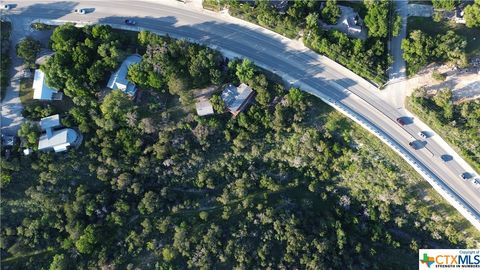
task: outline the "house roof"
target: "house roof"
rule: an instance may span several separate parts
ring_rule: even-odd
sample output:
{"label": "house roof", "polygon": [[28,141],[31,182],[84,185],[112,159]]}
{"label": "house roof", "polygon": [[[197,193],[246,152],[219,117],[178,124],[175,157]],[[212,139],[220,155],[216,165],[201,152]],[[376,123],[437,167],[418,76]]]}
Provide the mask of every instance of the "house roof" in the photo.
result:
{"label": "house roof", "polygon": [[142,59],[140,55],[136,54],[128,56],[123,62],[116,72],[111,75],[109,80],[106,86],[111,89],[118,89],[128,94],[133,96],[136,91],[136,87],[133,83],[129,82],[127,78],[128,70],[129,66],[133,64],[139,63]]}
{"label": "house roof", "polygon": [[214,113],[213,107],[209,100],[202,100],[196,103],[196,110],[198,115],[201,116],[209,115]]}
{"label": "house roof", "polygon": [[58,91],[46,85],[44,72],[39,69],[38,69],[36,70],[35,70],[33,86],[34,91],[33,98],[33,99],[46,100],[52,100],[52,98],[53,94],[58,92]]}
{"label": "house roof", "polygon": [[64,128],[64,129],[53,131],[50,137],[46,134],[44,134],[40,137],[38,147],[39,150],[48,150],[53,149],[57,152],[63,151],[77,140],[78,136],[77,132],[75,130],[68,128]]}
{"label": "house roof", "polygon": [[253,90],[247,85],[243,83],[236,87],[230,84],[223,91],[221,96],[226,106],[230,111],[234,112],[239,110],[253,92]]}
{"label": "house roof", "polygon": [[57,114],[55,115],[50,116],[43,118],[41,118],[40,123],[40,127],[43,129],[41,130],[46,130],[50,128],[54,128],[55,127],[60,126],[60,118],[59,114]]}

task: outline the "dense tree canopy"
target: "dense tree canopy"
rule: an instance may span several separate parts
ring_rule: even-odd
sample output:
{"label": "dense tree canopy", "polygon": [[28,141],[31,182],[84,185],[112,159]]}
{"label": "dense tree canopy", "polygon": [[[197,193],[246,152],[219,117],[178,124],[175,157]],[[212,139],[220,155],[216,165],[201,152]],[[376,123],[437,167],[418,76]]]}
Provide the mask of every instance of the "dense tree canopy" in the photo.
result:
{"label": "dense tree canopy", "polygon": [[368,28],[368,35],[374,37],[380,37],[385,38],[388,34],[389,20],[388,15],[389,17],[389,8],[390,2],[387,0],[366,0],[365,5],[367,9],[367,13],[364,20],[365,24]]}
{"label": "dense tree canopy", "polygon": [[443,35],[440,34],[435,37],[432,37],[419,30],[412,31],[408,38],[403,40],[402,43],[403,56],[408,65],[408,74],[414,74],[421,68],[431,61],[438,61],[442,62],[447,61],[451,62],[462,67],[468,65],[468,61],[465,50],[467,44],[465,39],[457,35],[453,31],[449,31]]}
{"label": "dense tree canopy", "polygon": [[473,4],[466,6],[464,10],[464,16],[466,23],[467,27],[480,27],[480,0],[476,0]]}
{"label": "dense tree canopy", "polygon": [[[2,189],[2,253],[4,266],[19,269],[58,269],[64,267],[83,269],[117,268],[122,269],[357,269],[403,268],[406,261],[412,268],[417,266],[418,247],[473,247],[479,244],[475,230],[465,230],[465,221],[442,201],[424,182],[380,142],[314,97],[295,88],[285,89],[279,78],[267,75],[247,60],[231,59],[227,65],[219,53],[198,45],[142,32],[137,37],[147,77],[152,64],[153,73],[162,83],[161,88],[141,86],[141,95],[133,100],[120,91],[108,91],[103,95],[94,95],[102,85],[89,77],[77,50],[61,47],[71,41],[70,25],[58,27],[52,39],[59,58],[72,59],[72,66],[54,72],[52,77],[62,84],[73,78],[59,76],[77,69],[86,73],[78,74],[86,91],[65,91],[76,102],[64,117],[84,130],[84,142],[81,147],[61,154],[35,152],[28,156],[16,156],[17,167],[5,164],[11,177],[6,189]],[[255,101],[236,117],[223,113],[202,117],[196,116],[191,105],[193,87],[213,84],[217,74],[226,82],[239,83],[243,78],[256,92]],[[116,44],[122,37],[108,28],[87,27],[79,30],[71,48],[94,43],[97,53],[104,44]],[[182,61],[193,63],[197,53],[202,62],[198,67],[206,77],[202,79]],[[94,53],[87,62],[104,61],[106,57]],[[96,102],[79,102],[86,95]],[[118,56],[127,53],[120,46]],[[187,102],[177,102],[183,96]],[[215,91],[216,102],[221,103]],[[406,258],[398,263],[397,257]],[[449,219],[441,218],[448,213]]]}
{"label": "dense tree canopy", "polygon": [[41,46],[40,42],[36,40],[31,37],[24,37],[16,46],[16,51],[18,56],[24,60],[24,62],[25,66],[30,67],[34,67],[37,55],[40,51],[41,50]]}

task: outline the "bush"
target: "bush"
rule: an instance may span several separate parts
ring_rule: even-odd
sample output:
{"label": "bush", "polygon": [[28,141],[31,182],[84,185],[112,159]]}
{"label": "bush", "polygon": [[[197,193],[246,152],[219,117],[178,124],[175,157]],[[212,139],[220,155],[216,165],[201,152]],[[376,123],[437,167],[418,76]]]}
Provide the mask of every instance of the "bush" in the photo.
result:
{"label": "bush", "polygon": [[36,30],[41,31],[51,30],[55,28],[55,26],[46,24],[44,23],[36,22],[31,24],[31,28]]}
{"label": "bush", "polygon": [[446,77],[447,76],[441,73],[437,70],[434,70],[432,73],[432,78],[438,81],[445,81]]}

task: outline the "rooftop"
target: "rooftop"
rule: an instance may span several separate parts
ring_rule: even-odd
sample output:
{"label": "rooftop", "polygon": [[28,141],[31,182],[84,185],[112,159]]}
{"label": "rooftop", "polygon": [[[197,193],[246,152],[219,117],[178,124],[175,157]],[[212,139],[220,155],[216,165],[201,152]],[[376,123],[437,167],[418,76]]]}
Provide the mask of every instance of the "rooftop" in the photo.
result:
{"label": "rooftop", "polygon": [[106,86],[111,89],[116,89],[120,90],[129,95],[134,96],[136,92],[136,87],[133,83],[129,82],[127,78],[128,70],[129,66],[133,64],[139,63],[142,59],[140,55],[136,54],[128,56],[123,62],[116,72],[112,74]]}
{"label": "rooftop", "polygon": [[55,115],[50,116],[43,118],[41,118],[40,123],[40,127],[43,129],[41,130],[46,130],[50,128],[54,128],[55,127],[60,126],[60,118],[59,114],[57,114]]}
{"label": "rooftop", "polygon": [[54,131],[52,132],[51,136],[44,134],[40,137],[38,147],[39,150],[49,150],[53,149],[55,152],[59,152],[64,151],[77,140],[78,136],[77,132],[74,130],[69,128],[65,128],[60,130]]}
{"label": "rooftop", "polygon": [[198,115],[201,116],[210,115],[214,113],[213,107],[209,100],[205,99],[201,100],[196,103],[196,110]]}
{"label": "rooftop", "polygon": [[235,114],[240,111],[241,111],[242,107],[248,100],[254,91],[246,84],[242,83],[237,87],[231,84],[226,87],[222,93],[221,96],[228,110]]}
{"label": "rooftop", "polygon": [[35,70],[33,86],[34,91],[33,98],[33,99],[46,100],[53,100],[55,95],[58,91],[48,86],[45,81],[45,76],[44,72],[39,69],[38,69],[36,70]]}

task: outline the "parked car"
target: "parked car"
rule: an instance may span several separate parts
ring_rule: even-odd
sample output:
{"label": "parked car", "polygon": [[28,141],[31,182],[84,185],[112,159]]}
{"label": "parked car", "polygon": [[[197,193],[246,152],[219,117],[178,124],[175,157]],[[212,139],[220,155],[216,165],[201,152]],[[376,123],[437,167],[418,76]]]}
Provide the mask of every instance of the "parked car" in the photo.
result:
{"label": "parked car", "polygon": [[418,133],[419,136],[424,139],[427,139],[427,136],[425,132],[422,131]]}
{"label": "parked car", "polygon": [[136,21],[130,19],[126,19],[125,22],[125,24],[130,25],[136,25]]}
{"label": "parked car", "polygon": [[0,9],[5,10],[10,10],[12,7],[12,5],[8,4],[4,4],[0,6]]}
{"label": "parked car", "polygon": [[403,126],[404,125],[406,124],[404,120],[400,117],[401,118],[397,118],[396,120],[399,124]]}
{"label": "parked car", "polygon": [[74,12],[78,14],[82,14],[83,15],[87,13],[86,10],[87,9],[81,8],[79,9],[75,9]]}

